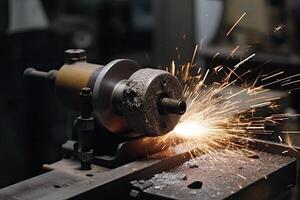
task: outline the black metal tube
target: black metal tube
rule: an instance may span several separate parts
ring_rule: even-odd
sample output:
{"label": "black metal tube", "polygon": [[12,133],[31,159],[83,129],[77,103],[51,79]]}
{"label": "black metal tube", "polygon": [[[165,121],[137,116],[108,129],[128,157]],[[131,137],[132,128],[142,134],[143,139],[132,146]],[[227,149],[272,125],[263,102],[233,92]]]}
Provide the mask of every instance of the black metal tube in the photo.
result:
{"label": "black metal tube", "polygon": [[167,97],[163,97],[158,103],[158,108],[160,113],[164,115],[169,114],[173,114],[182,115],[185,113],[187,106],[185,101],[180,99],[171,98]]}
{"label": "black metal tube", "polygon": [[93,143],[94,123],[94,119],[92,115],[92,108],[91,103],[92,91],[91,89],[86,87],[87,88],[82,88],[82,90],[80,94],[81,102],[80,101],[81,107],[81,116],[77,117],[77,124],[79,129],[78,132],[79,154],[80,159],[81,163],[81,169],[84,170],[90,170],[93,157]]}
{"label": "black metal tube", "polygon": [[24,76],[35,77],[44,79],[49,80],[55,80],[57,71],[56,70],[52,70],[48,72],[39,71],[33,68],[27,68],[24,72]]}
{"label": "black metal tube", "polygon": [[92,109],[91,101],[92,97],[92,90],[90,88],[84,87],[86,88],[82,88],[82,90],[80,94],[80,98],[81,102],[80,103],[81,115],[83,118],[87,118],[91,117],[91,114],[93,110]]}

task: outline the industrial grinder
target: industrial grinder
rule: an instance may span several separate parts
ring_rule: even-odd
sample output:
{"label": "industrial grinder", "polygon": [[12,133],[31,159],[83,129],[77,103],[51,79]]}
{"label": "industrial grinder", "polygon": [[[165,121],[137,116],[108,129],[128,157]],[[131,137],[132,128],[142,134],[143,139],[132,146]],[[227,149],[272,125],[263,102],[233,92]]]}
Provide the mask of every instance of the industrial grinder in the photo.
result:
{"label": "industrial grinder", "polygon": [[[32,68],[27,68],[24,73],[25,76],[36,77],[46,79],[54,83],[57,95],[66,106],[80,112],[73,124],[73,133],[72,138],[63,145],[65,156],[73,155],[80,161],[82,169],[89,169],[92,163],[97,161],[106,165],[116,166],[128,161],[149,153],[155,151],[152,144],[145,144],[145,137],[160,136],[168,133],[175,127],[179,120],[181,115],[185,113],[186,109],[186,104],[182,97],[182,88],[180,83],[176,77],[166,71],[147,68],[141,68],[136,62],[126,59],[118,59],[111,62],[104,66],[88,63],[86,57],[85,51],[81,49],[70,49],[65,52],[65,64],[58,70],[52,70],[48,72],[38,71]],[[102,157],[99,155],[105,155],[105,159]],[[107,159],[108,155],[113,158]]]}

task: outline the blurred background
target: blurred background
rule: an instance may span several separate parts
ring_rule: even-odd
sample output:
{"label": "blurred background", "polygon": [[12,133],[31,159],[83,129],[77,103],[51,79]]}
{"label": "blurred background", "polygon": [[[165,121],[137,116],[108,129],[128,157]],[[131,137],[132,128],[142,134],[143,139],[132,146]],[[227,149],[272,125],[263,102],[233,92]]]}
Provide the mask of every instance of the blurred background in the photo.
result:
{"label": "blurred background", "polygon": [[[116,58],[130,58],[135,60],[145,67],[166,68],[174,59],[177,64],[183,64],[191,60],[195,46],[198,45],[197,57],[197,63],[208,70],[220,65],[224,67],[233,66],[240,61],[255,52],[256,56],[246,63],[247,68],[252,69],[260,68],[248,77],[250,81],[255,79],[262,69],[265,73],[283,69],[286,75],[300,73],[300,40],[298,36],[300,29],[300,1],[296,0],[183,0],[50,0],[0,0],[0,45],[1,65],[0,80],[2,87],[0,95],[0,188],[33,176],[39,174],[42,164],[55,162],[61,158],[61,146],[70,134],[72,122],[72,113],[63,107],[56,98],[54,88],[47,82],[24,79],[22,75],[25,68],[32,67],[42,70],[58,69],[64,62],[64,50],[71,48],[81,48],[86,50],[89,63],[106,64]],[[289,112],[300,112],[298,100],[299,92],[294,90],[283,100],[282,109]],[[270,87],[278,92],[283,96],[287,96],[288,88],[276,86]],[[296,117],[284,125],[290,128],[298,129],[298,121]],[[230,34],[226,36],[232,25],[246,12],[245,16]],[[299,144],[296,136],[292,136],[295,144]]]}

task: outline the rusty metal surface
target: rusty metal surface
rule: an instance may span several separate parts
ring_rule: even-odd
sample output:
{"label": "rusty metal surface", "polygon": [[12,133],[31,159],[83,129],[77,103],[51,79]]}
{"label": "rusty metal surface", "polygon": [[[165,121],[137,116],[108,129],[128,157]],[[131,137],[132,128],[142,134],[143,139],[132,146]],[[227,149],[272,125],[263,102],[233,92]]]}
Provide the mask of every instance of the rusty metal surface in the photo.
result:
{"label": "rusty metal surface", "polygon": [[[73,175],[59,170],[55,170],[13,185],[0,190],[0,198],[24,200],[31,199],[45,199],[50,200],[69,199],[73,198],[80,199],[96,199],[100,197],[106,199],[106,198],[119,199],[119,198],[126,199],[129,197],[130,185],[131,180],[143,178],[149,178],[155,174],[179,165],[189,159],[189,153],[185,153],[169,157],[152,157],[145,160],[136,161],[108,171],[96,173],[86,177]],[[64,184],[68,179],[77,180],[70,183]]]}
{"label": "rusty metal surface", "polygon": [[292,147],[285,144],[278,143],[270,141],[268,141],[257,139],[248,140],[249,148],[254,149],[260,150],[265,152],[269,152],[269,153],[287,156],[293,157],[299,159],[300,159],[300,147],[296,146],[294,146]]}
{"label": "rusty metal surface", "polygon": [[15,184],[0,190],[0,199],[12,199],[17,200],[21,199],[24,200],[43,199],[45,194],[50,194],[54,193],[62,188],[71,186],[79,183],[85,180],[84,178],[78,176],[74,176],[68,173],[65,173],[62,171],[55,170],[41,175],[31,179],[21,182],[23,184]]}
{"label": "rusty metal surface", "polygon": [[123,95],[123,114],[127,120],[129,126],[136,130],[144,132],[147,136],[155,136],[167,134],[168,132],[172,131],[178,122],[181,116],[178,113],[174,114],[164,114],[160,113],[160,106],[158,104],[161,98],[166,97],[175,98],[173,99],[178,100],[182,98],[182,87],[180,83],[177,78],[170,73],[162,70],[156,70],[149,68],[145,68],[135,72],[130,76],[129,81],[126,86]]}
{"label": "rusty metal surface", "polygon": [[[88,171],[76,174],[76,163],[73,163],[65,168],[60,165],[51,168],[55,170],[8,187],[0,190],[0,199],[16,199],[20,200],[35,199],[70,199],[74,198],[79,199],[97,199],[101,197],[103,199],[129,199],[129,194],[132,188],[130,182],[134,180],[146,180],[164,171],[166,173],[155,176],[155,184],[158,184],[165,177],[169,178],[168,182],[172,182],[176,187],[172,190],[168,190],[160,185],[150,185],[142,184],[150,190],[151,186],[154,192],[156,192],[156,198],[158,192],[168,195],[185,194],[184,199],[196,199],[202,197],[197,193],[208,195],[215,195],[215,199],[220,199],[229,195],[239,195],[237,196],[229,196],[235,199],[245,197],[256,199],[252,195],[257,195],[260,190],[262,194],[268,194],[268,188],[272,188],[272,194],[279,193],[285,191],[295,183],[296,175],[296,159],[282,155],[276,155],[263,152],[257,152],[258,158],[254,155],[243,158],[227,156],[227,162],[225,153],[222,162],[217,162],[216,156],[208,155],[201,156],[194,161],[190,161],[190,154],[187,153],[166,157],[160,154],[146,159],[132,162],[111,170],[105,169],[96,170],[90,173]],[[279,153],[291,148],[286,146],[269,142],[265,145],[260,141],[257,142],[258,146],[263,147],[267,151],[274,151],[274,153]],[[193,189],[187,190],[187,186],[194,181],[202,181],[201,190]],[[144,193],[148,199],[154,199],[153,195],[149,193]],[[141,196],[133,191],[131,195],[145,198]],[[199,187],[199,183],[197,183],[189,187]],[[203,189],[210,187],[206,194]],[[253,141],[254,148],[257,141]],[[190,192],[184,194],[185,190]],[[178,169],[178,173],[174,174]]]}
{"label": "rusty metal surface", "polygon": [[131,194],[139,199],[184,199],[188,200],[201,199],[255,199],[259,197],[259,199],[270,199],[294,186],[296,182],[296,159],[291,157],[271,154],[255,150],[255,154],[248,156],[242,155],[238,155],[233,152],[228,152],[223,150],[206,155],[202,155],[186,162],[180,166],[168,171],[155,175],[149,180],[141,180],[132,182],[134,189]]}
{"label": "rusty metal surface", "polygon": [[87,177],[93,177],[95,173],[96,174],[99,174],[111,170],[108,168],[92,164],[91,170],[80,170],[80,164],[78,161],[71,159],[63,159],[59,161],[52,164],[47,164],[43,165],[43,169],[46,171],[50,171],[57,170],[73,175],[82,177],[86,178]]}
{"label": "rusty metal surface", "polygon": [[[110,156],[104,155],[106,156],[96,155],[94,158],[94,164],[95,164],[103,166],[110,168],[115,168],[119,166],[123,165],[129,162],[147,157],[149,155],[153,155],[153,154],[161,152],[162,149],[167,149],[173,145],[174,145],[175,141],[169,141],[157,143],[158,139],[155,137],[143,137],[141,138],[140,138],[124,142],[118,144],[116,151],[116,153],[114,156]],[[103,147],[105,142],[107,145],[107,141],[103,141]],[[100,141],[99,144],[101,144]]]}

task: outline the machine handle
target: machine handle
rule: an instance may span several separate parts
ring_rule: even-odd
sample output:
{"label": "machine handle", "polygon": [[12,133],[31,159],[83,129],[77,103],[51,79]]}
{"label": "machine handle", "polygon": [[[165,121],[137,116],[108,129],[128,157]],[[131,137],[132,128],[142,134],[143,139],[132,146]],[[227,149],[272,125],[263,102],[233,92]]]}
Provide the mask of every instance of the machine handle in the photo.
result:
{"label": "machine handle", "polygon": [[52,81],[53,80],[55,80],[57,72],[57,70],[52,70],[48,72],[39,71],[33,68],[27,68],[24,72],[24,76],[33,77],[44,79]]}

